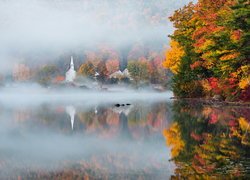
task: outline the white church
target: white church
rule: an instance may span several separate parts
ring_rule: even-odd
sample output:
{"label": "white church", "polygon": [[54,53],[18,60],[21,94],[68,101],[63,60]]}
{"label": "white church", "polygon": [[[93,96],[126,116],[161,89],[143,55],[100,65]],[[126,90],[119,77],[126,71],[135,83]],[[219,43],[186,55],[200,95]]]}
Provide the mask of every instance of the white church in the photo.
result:
{"label": "white church", "polygon": [[69,83],[71,83],[75,80],[76,76],[76,71],[75,71],[73,58],[71,55],[70,67],[68,71],[66,72],[65,77],[65,81]]}
{"label": "white church", "polygon": [[[76,77],[77,73],[75,69],[74,64],[73,56],[71,56],[70,65],[69,69],[66,71],[65,76],[65,82],[68,83],[74,83],[76,85],[86,85],[84,84],[79,83],[81,84],[77,83],[73,81],[77,78]],[[134,80],[131,77],[130,73],[129,73],[128,69],[125,69],[123,72],[119,70],[115,72],[110,75],[109,74],[109,78],[117,78],[119,79],[123,77],[129,78],[130,80]],[[96,78],[99,74],[97,71],[95,74],[95,80]],[[95,83],[97,82],[93,82]],[[95,85],[97,84],[93,84]]]}

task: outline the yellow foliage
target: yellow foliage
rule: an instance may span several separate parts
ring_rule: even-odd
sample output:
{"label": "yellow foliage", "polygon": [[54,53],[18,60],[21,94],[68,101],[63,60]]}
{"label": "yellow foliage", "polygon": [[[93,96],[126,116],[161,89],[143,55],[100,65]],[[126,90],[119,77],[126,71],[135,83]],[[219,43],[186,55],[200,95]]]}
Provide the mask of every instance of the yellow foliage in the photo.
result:
{"label": "yellow foliage", "polygon": [[198,48],[202,51],[200,52],[206,51],[206,49],[210,46],[215,46],[215,42],[211,40],[207,39],[209,40],[206,40],[204,44],[200,47]]}
{"label": "yellow foliage", "polygon": [[208,80],[206,79],[204,79],[200,81],[201,85],[203,88],[203,89],[206,93],[207,95],[212,89],[212,87],[210,85]]}
{"label": "yellow foliage", "polygon": [[180,46],[178,42],[172,40],[170,43],[170,48],[168,49],[167,50],[165,54],[166,59],[165,60],[163,63],[163,66],[168,69],[169,69],[175,74],[177,74],[180,62],[181,57],[184,55],[184,51],[181,46]]}
{"label": "yellow foliage", "polygon": [[243,131],[249,131],[250,133],[249,124],[245,118],[241,117],[238,119],[240,127]]}
{"label": "yellow foliage", "polygon": [[225,64],[220,67],[221,71],[225,73],[225,72],[229,72],[233,70],[233,67],[227,64]]}
{"label": "yellow foliage", "polygon": [[250,76],[249,76],[246,78],[241,79],[239,83],[239,87],[242,89],[246,89],[250,84]]}
{"label": "yellow foliage", "polygon": [[179,123],[173,123],[169,129],[168,130],[164,130],[163,133],[164,137],[166,138],[166,142],[167,146],[171,146],[172,149],[171,150],[172,157],[174,157],[178,156],[182,149],[184,148],[185,144],[183,140],[181,138],[180,128],[178,124]]}
{"label": "yellow foliage", "polygon": [[240,68],[243,74],[249,74],[250,70],[250,65],[243,65],[245,66],[241,66],[241,68]]}

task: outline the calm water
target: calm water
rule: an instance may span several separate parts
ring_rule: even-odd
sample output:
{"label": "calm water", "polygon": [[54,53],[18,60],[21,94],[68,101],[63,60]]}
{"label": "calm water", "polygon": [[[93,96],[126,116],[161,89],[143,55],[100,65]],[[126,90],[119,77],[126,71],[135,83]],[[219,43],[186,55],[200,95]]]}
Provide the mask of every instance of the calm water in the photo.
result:
{"label": "calm water", "polygon": [[[52,95],[48,97],[31,94],[24,98],[19,95],[0,96],[0,179],[172,179],[177,179],[181,177],[201,178],[250,177],[250,129],[249,125],[250,109],[246,108],[193,105],[183,102],[171,101],[168,94],[145,94],[141,93],[124,95],[120,94],[109,94],[90,95],[82,97],[59,95],[56,98]],[[124,106],[115,107],[115,103],[123,103]]]}

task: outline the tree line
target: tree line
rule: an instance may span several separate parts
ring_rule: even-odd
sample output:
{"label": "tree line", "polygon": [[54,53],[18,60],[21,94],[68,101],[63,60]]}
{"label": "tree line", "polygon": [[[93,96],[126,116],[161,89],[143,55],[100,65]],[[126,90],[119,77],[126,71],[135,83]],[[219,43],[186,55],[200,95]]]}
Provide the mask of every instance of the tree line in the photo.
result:
{"label": "tree line", "polygon": [[249,19],[250,13],[250,4],[248,0],[199,0],[196,4],[190,3],[182,8],[175,11],[170,18],[175,28],[174,34],[170,35],[171,40],[170,47],[165,54],[166,57],[163,66],[171,70],[174,74],[172,87],[175,95],[179,97],[218,97],[223,100],[236,101],[240,100],[245,101],[250,101],[250,56],[249,35],[250,23]]}

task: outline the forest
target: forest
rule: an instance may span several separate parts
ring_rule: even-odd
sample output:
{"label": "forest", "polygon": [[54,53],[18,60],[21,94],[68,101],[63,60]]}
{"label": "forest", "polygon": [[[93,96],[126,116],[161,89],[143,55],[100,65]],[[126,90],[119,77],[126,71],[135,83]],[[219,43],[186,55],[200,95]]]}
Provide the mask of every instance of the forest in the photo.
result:
{"label": "forest", "polygon": [[250,20],[250,0],[69,0],[0,0],[0,168],[0,179],[59,179],[82,179],[86,180],[99,179],[136,179],[140,180],[185,179],[250,179],[250,43],[249,38]]}
{"label": "forest", "polygon": [[[101,2],[91,1],[90,0],[69,2],[64,0],[46,1],[37,1],[26,3],[26,0],[22,0],[22,3],[8,2],[0,2],[0,11],[4,13],[0,16],[1,30],[0,44],[1,52],[0,59],[4,60],[4,67],[1,68],[0,77],[1,85],[9,81],[20,82],[36,82],[46,87],[59,83],[65,79],[65,72],[68,70],[71,56],[73,56],[75,69],[80,80],[82,76],[92,80],[96,72],[102,75],[99,82],[111,84],[116,84],[120,82],[130,83],[137,86],[140,84],[159,84],[166,86],[169,76],[168,72],[162,65],[164,58],[164,51],[165,47],[168,42],[167,34],[171,32],[173,28],[168,18],[172,11],[184,5],[188,0],[179,2],[172,0],[168,1],[160,0],[155,1],[151,0],[142,0],[138,1],[128,0],[119,0],[113,1],[105,0]],[[127,68],[134,81],[130,81],[125,77],[110,78],[110,75],[119,70],[123,72]]]}
{"label": "forest", "polygon": [[250,2],[247,0],[200,0],[196,3],[190,3],[182,8],[175,11],[170,18],[175,28],[174,33],[169,37],[171,38],[170,47],[165,54],[166,57],[163,65],[172,71],[174,75],[172,83],[174,94],[179,97],[205,97],[209,98],[213,97],[220,100],[235,101],[250,101],[250,56],[249,35],[250,23],[249,19],[250,13]]}

